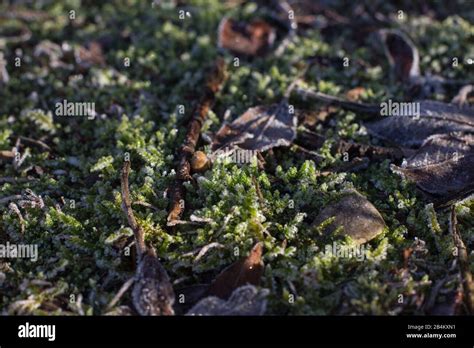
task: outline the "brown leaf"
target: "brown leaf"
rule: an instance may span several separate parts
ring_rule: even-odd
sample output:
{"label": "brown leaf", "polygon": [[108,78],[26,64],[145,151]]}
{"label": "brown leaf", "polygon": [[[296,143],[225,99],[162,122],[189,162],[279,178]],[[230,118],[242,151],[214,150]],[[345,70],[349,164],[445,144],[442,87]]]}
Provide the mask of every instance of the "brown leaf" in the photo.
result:
{"label": "brown leaf", "polygon": [[385,52],[391,66],[395,78],[400,81],[404,82],[408,82],[412,81],[420,76],[419,55],[417,48],[409,37],[400,31],[396,30],[380,30],[379,33],[381,39],[384,44]]}
{"label": "brown leaf", "polygon": [[451,201],[460,199],[474,191],[474,136],[470,134],[454,133],[449,134],[439,134],[428,138],[420,149],[403,163],[402,167],[392,166],[392,170],[396,173],[401,175],[408,180],[416,183],[417,187],[435,199],[437,205],[443,205]]}
{"label": "brown leaf", "polygon": [[135,284],[132,293],[133,302],[138,314],[147,316],[152,315],[174,315],[173,305],[175,298],[173,289],[166,271],[158,260],[155,252],[153,248],[148,248],[137,267]]}
{"label": "brown leaf", "polygon": [[[371,135],[381,138],[402,147],[420,146],[430,135],[453,132],[474,132],[474,108],[461,108],[457,105],[434,101],[419,101],[419,115],[414,113],[412,115],[398,116],[386,116],[381,121],[365,124]],[[387,109],[390,109],[390,103],[387,103]]]}
{"label": "brown leaf", "polygon": [[355,190],[351,190],[348,194],[344,196],[336,202],[329,205],[322,210],[316,218],[313,224],[316,226],[331,218],[335,218],[332,223],[325,227],[324,232],[330,234],[334,232],[340,227],[342,227],[341,233],[351,237],[355,244],[362,244],[374,238],[382,232],[385,226],[385,222],[376,208],[363,196]]}
{"label": "brown leaf", "polygon": [[223,126],[217,133],[213,142],[212,147],[213,151],[222,150],[227,148],[232,149],[236,147],[247,150],[264,151],[274,147],[291,145],[296,136],[297,117],[295,113],[291,114],[289,111],[289,105],[285,101],[278,104],[273,104],[269,106],[259,106],[248,109],[245,113],[231,123]]}
{"label": "brown leaf", "polygon": [[259,316],[265,314],[267,303],[267,297],[270,292],[266,289],[258,289],[251,285],[245,285],[233,291],[229,299],[226,301],[214,296],[210,296],[205,298],[196,304],[186,315],[196,315],[200,316],[209,315],[214,316],[218,315],[235,316]]}
{"label": "brown leaf", "polygon": [[264,269],[264,265],[262,259],[263,244],[259,241],[252,249],[248,257],[243,258],[224,269],[215,279],[212,283],[209,289],[209,295],[213,295],[225,299],[229,298],[233,291],[239,287],[248,284],[259,286]]}
{"label": "brown leaf", "polygon": [[101,66],[105,66],[106,62],[101,45],[97,41],[93,41],[86,45],[87,46],[82,46],[76,49],[75,53],[76,63],[83,69],[87,69],[95,65]]}
{"label": "brown leaf", "polygon": [[252,56],[263,55],[267,53],[274,42],[276,37],[276,30],[270,25],[264,21],[259,19],[253,21],[249,23],[238,22],[225,16],[220,22],[218,32],[218,46],[222,48],[227,49],[237,55]]}

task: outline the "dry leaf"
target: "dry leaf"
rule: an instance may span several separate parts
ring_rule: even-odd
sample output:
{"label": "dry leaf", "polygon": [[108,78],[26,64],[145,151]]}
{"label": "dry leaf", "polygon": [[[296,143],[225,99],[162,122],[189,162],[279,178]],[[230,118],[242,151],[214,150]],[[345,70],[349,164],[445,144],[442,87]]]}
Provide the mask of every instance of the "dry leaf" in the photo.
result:
{"label": "dry leaf", "polygon": [[269,24],[262,20],[255,20],[247,24],[235,21],[232,19],[226,17],[221,20],[219,25],[218,36],[218,46],[221,48],[227,49],[237,55],[252,56],[262,55],[266,54],[274,43],[276,36],[276,30]]}
{"label": "dry leaf", "polygon": [[375,207],[363,196],[355,190],[351,190],[338,201],[325,207],[316,218],[313,224],[317,226],[330,218],[334,218],[333,222],[324,228],[324,232],[330,234],[334,232],[340,227],[342,227],[341,235],[349,235],[356,244],[362,244],[374,238],[384,231],[385,223],[383,218]]}
{"label": "dry leaf", "polygon": [[435,198],[437,206],[454,200],[458,200],[474,192],[474,144],[472,141],[474,137],[470,135],[461,135],[449,134],[447,135],[437,135],[429,138],[419,151],[408,159],[402,167],[392,166],[394,172],[415,183],[419,189]]}
{"label": "dry leaf", "polygon": [[174,315],[173,305],[175,298],[172,286],[166,271],[158,260],[155,252],[152,248],[148,248],[138,265],[136,273],[136,279],[132,294],[134,306],[139,314],[147,316],[160,315]]}
{"label": "dry leaf", "polygon": [[259,106],[248,109],[245,113],[230,124],[224,125],[217,133],[213,142],[212,147],[213,151],[225,149],[232,149],[236,147],[247,150],[264,151],[274,147],[291,145],[296,136],[297,117],[295,113],[290,113],[289,106],[286,101],[278,104],[273,104],[269,106]]}
{"label": "dry leaf", "polygon": [[82,46],[76,49],[75,52],[76,63],[83,69],[89,69],[90,67],[95,65],[102,66],[106,65],[106,62],[101,45],[97,42],[93,41],[86,45],[87,46]]}
{"label": "dry leaf", "polygon": [[474,108],[462,108],[457,105],[434,101],[419,101],[419,116],[415,115],[403,116],[387,116],[383,119],[379,121],[367,124],[366,126],[370,133],[375,136],[381,138],[401,147],[420,146],[430,135],[454,132],[474,132]]}
{"label": "dry leaf", "polygon": [[403,33],[397,30],[380,30],[379,33],[381,39],[384,44],[385,53],[388,59],[395,78],[400,81],[405,82],[412,82],[420,76],[419,55],[417,48],[409,37]]}
{"label": "dry leaf", "polygon": [[209,289],[209,295],[211,295],[226,299],[231,295],[234,290],[243,285],[250,284],[259,286],[264,269],[262,258],[263,243],[257,243],[252,249],[248,257],[242,259],[232,264],[221,272],[212,283]]}
{"label": "dry leaf", "polygon": [[246,285],[235,290],[230,297],[228,301],[223,300],[217,297],[211,296],[204,299],[197,303],[186,315],[197,315],[201,316],[206,315],[217,316],[215,315],[238,316],[255,316],[264,315],[267,303],[267,297],[269,293],[268,289],[258,289],[251,285]]}

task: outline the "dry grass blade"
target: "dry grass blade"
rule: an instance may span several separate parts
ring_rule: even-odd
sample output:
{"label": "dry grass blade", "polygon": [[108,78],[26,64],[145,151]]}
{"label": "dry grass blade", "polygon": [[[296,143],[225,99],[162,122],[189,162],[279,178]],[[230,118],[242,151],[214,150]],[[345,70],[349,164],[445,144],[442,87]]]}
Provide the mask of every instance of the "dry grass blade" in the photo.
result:
{"label": "dry grass blade", "polygon": [[136,247],[139,260],[141,257],[145,251],[144,233],[142,228],[138,224],[135,218],[131,205],[129,186],[128,180],[130,171],[130,162],[125,160],[121,175],[121,182],[122,204],[122,208],[127,218],[129,224],[132,229],[135,236]]}
{"label": "dry grass blade", "polygon": [[457,228],[457,218],[454,204],[451,209],[451,216],[450,227],[457,253],[462,284],[464,292],[465,303],[469,314],[474,314],[474,284],[472,274],[470,270],[470,267],[467,249]]}

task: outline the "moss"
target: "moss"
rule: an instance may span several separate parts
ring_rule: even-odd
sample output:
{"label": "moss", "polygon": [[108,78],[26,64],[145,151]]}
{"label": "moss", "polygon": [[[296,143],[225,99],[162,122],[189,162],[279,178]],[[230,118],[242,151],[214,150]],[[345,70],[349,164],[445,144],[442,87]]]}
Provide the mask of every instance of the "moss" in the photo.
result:
{"label": "moss", "polygon": [[[205,68],[219,53],[215,45],[217,24],[224,14],[243,19],[268,14],[256,11],[253,4],[229,8],[224,2],[216,0],[193,0],[185,3],[193,19],[179,20],[173,1],[164,1],[160,8],[151,9],[148,2],[134,1],[106,3],[77,0],[40,5],[54,18],[29,25],[36,42],[47,39],[59,43],[66,41],[75,48],[101,35],[113,38],[106,54],[107,66],[93,68],[76,79],[65,69],[48,70],[35,62],[32,45],[24,46],[24,62],[20,70],[9,66],[10,82],[0,93],[0,150],[11,150],[18,135],[47,140],[54,148],[54,154],[48,155],[36,147],[29,146],[30,155],[18,173],[10,163],[2,163],[3,176],[29,176],[31,166],[39,166],[45,171],[33,181],[0,184],[1,196],[23,194],[28,189],[43,197],[46,208],[28,207],[21,209],[25,222],[25,234],[21,235],[19,218],[3,205],[0,217],[0,240],[20,240],[39,245],[39,260],[35,263],[19,259],[0,263],[5,279],[0,285],[0,308],[3,313],[54,314],[104,314],[108,303],[133,272],[133,254],[125,254],[131,233],[121,209],[119,172],[125,155],[129,154],[133,165],[130,180],[132,201],[148,202],[152,207],[134,205],[138,221],[144,227],[146,240],[154,246],[171,278],[188,285],[208,282],[224,267],[247,253],[258,239],[264,242],[266,267],[262,285],[271,290],[268,314],[414,314],[418,302],[453,260],[451,239],[448,233],[448,212],[425,208],[428,201],[410,184],[391,172],[389,161],[371,163],[367,169],[356,173],[336,173],[322,177],[321,172],[343,160],[331,154],[334,136],[355,141],[369,141],[358,114],[338,110],[327,124],[316,127],[329,138],[318,152],[322,159],[318,163],[295,156],[292,149],[276,151],[277,165],[273,172],[264,172],[253,166],[218,163],[188,186],[186,221],[193,215],[212,220],[203,226],[184,225],[174,230],[165,229],[168,203],[167,189],[174,177],[175,153],[184,136],[187,119],[201,90]],[[241,60],[241,67],[231,67],[230,76],[204,126],[205,132],[214,132],[220,127],[226,109],[233,119],[252,106],[277,102],[300,71],[300,62],[314,55],[345,57],[368,62],[367,69],[310,68],[304,83],[327,93],[342,95],[353,87],[364,86],[363,101],[376,102],[384,98],[401,96],[401,87],[388,84],[388,68],[384,62],[375,62],[371,48],[348,49],[349,34],[345,30],[339,39],[329,44],[318,30],[310,29],[299,35],[282,56]],[[386,231],[367,245],[367,258],[362,261],[325,254],[325,246],[334,242],[341,246],[350,247],[352,241],[325,239],[311,223],[322,208],[347,188],[355,188],[366,196],[381,213],[387,225]],[[474,25],[456,15],[442,20],[428,20],[415,14],[408,17],[406,27],[420,45],[422,70],[462,79],[470,73],[465,65],[448,70],[449,57],[473,56]],[[58,97],[70,100],[94,101],[99,115],[95,120],[77,119],[60,120],[53,116],[54,104]],[[425,268],[401,274],[403,251],[419,242],[426,242]],[[474,204],[468,201],[457,206],[462,234],[471,250],[474,245]],[[211,242],[219,242],[226,247],[212,249],[196,262],[189,253]],[[66,14],[74,8],[78,14],[75,24],[70,24]],[[14,56],[14,47],[8,44],[5,51],[10,62]],[[122,107],[117,114],[109,112],[112,104]],[[185,114],[178,113],[178,105],[185,105]],[[125,58],[130,58],[131,67],[122,65]],[[264,199],[260,200],[255,180]],[[400,293],[404,296],[403,304],[398,301]],[[224,54],[230,64],[233,56]]]}

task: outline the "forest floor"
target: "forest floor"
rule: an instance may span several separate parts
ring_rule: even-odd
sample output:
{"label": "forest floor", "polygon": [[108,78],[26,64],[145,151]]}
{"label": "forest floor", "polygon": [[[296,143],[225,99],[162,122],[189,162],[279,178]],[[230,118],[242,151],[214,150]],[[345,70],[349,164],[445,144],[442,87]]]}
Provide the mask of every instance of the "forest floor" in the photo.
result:
{"label": "forest floor", "polygon": [[[403,158],[370,157],[359,169],[344,152],[333,151],[337,140],[374,146],[388,145],[369,134],[365,126],[367,115],[291,95],[288,102],[298,111],[297,140],[301,134],[319,134],[324,141],[311,151],[298,141],[261,152],[262,163],[240,164],[229,161],[217,162],[185,183],[185,208],[181,224],[167,226],[171,188],[175,179],[179,149],[184,140],[193,108],[202,96],[208,74],[218,56],[223,56],[229,74],[202,126],[197,149],[210,154],[209,141],[225,122],[233,121],[251,107],[281,102],[289,85],[301,76],[300,87],[377,106],[388,99],[408,100],[404,84],[392,80],[388,59],[371,34],[375,29],[399,28],[410,36],[420,52],[421,71],[455,80],[474,80],[474,65],[465,62],[474,56],[474,7],[472,2],[413,2],[369,1],[348,5],[348,1],[322,1],[311,22],[305,23],[294,6],[301,23],[283,52],[240,58],[236,65],[235,55],[217,46],[218,24],[226,16],[246,23],[260,17],[272,22],[273,9],[253,2],[205,0],[147,2],[136,0],[104,2],[71,0],[63,1],[38,1],[31,8],[0,6],[0,142],[0,243],[38,245],[38,260],[0,258],[0,314],[91,315],[133,313],[132,296],[128,291],[112,308],[108,306],[123,284],[135,274],[134,235],[123,212],[120,177],[125,157],[131,158],[130,192],[134,214],[147,242],[155,250],[175,289],[177,314],[184,312],[179,303],[180,289],[211,282],[225,267],[246,256],[257,242],[263,242],[263,271],[259,286],[269,290],[266,315],[346,315],[467,314],[456,249],[450,228],[450,206],[439,206],[415,185],[394,172],[392,166],[401,165]],[[357,190],[377,209],[384,221],[383,231],[362,245],[362,258],[336,252],[355,245],[351,239],[322,233],[321,225],[313,224],[322,210],[349,190]],[[456,200],[457,229],[468,251],[469,272],[474,272],[474,201],[463,196]],[[94,102],[95,117],[59,117],[55,111],[57,102]],[[435,93],[428,98],[449,103],[455,93]],[[14,147],[20,156],[9,156]],[[277,43],[284,39],[278,30]]]}

